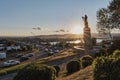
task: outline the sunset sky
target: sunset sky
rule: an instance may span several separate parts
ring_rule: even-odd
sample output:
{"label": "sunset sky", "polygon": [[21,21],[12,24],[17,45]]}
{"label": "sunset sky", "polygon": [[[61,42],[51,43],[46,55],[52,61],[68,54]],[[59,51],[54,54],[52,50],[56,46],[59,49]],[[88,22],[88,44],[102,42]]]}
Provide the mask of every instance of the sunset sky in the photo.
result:
{"label": "sunset sky", "polygon": [[77,26],[81,27],[81,31],[83,28],[83,22],[81,17],[85,14],[89,15],[88,16],[89,25],[93,33],[97,32],[96,29],[96,11],[100,9],[100,8],[107,7],[107,6],[111,0],[0,0],[0,36],[23,36],[40,35],[57,34],[74,33],[72,30]]}

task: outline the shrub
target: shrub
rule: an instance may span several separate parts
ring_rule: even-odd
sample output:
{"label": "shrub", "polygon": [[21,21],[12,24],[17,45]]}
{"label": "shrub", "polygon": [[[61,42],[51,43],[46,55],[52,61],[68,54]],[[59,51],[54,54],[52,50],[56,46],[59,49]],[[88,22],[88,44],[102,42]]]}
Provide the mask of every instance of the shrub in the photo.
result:
{"label": "shrub", "polygon": [[113,55],[115,58],[120,57],[120,50],[115,50],[113,53]]}
{"label": "shrub", "polygon": [[70,61],[67,65],[66,70],[67,68],[67,73],[70,74],[79,70],[80,70],[81,66],[79,61],[74,60]]}
{"label": "shrub", "polygon": [[56,72],[56,76],[58,77],[60,69],[60,67],[58,66],[52,66],[55,68]]}
{"label": "shrub", "polygon": [[113,56],[109,57],[111,56],[107,57],[99,57],[94,60],[93,65],[93,69],[94,73],[93,76],[94,80],[120,80],[120,58],[116,58]]}
{"label": "shrub", "polygon": [[49,66],[42,64],[34,63],[32,63],[26,66],[18,72],[18,73],[14,78],[13,80],[55,80],[56,76],[55,73],[55,69]]}
{"label": "shrub", "polygon": [[74,58],[73,60],[79,61],[80,63],[80,58]]}
{"label": "shrub", "polygon": [[84,55],[81,59],[81,64],[83,69],[84,68],[92,64],[93,60],[93,58],[91,56],[87,55],[85,57]]}

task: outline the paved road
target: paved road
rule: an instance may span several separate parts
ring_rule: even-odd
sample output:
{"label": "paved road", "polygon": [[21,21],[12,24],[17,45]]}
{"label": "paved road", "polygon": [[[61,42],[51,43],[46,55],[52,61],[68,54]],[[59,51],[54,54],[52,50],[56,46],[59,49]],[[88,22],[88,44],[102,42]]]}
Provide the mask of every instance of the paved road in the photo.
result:
{"label": "paved road", "polygon": [[[86,54],[77,54],[79,55],[72,56],[62,59],[51,61],[47,63],[46,64],[51,66],[56,65],[60,66],[62,72],[63,71],[65,70],[65,65],[66,67],[67,62],[74,58],[79,58],[84,55]],[[13,78],[16,74],[17,73],[13,73],[0,77],[0,80],[12,80]],[[45,56],[47,54],[45,53],[43,54],[41,54],[41,56]],[[40,55],[39,58],[41,58]]]}
{"label": "paved road", "polygon": [[66,58],[57,60],[51,61],[47,63],[46,64],[51,66],[56,65],[60,66],[61,70],[61,71],[65,70],[66,66],[67,63],[71,60],[75,58],[79,58],[83,56],[84,55],[86,54],[79,54],[77,55],[71,56]]}

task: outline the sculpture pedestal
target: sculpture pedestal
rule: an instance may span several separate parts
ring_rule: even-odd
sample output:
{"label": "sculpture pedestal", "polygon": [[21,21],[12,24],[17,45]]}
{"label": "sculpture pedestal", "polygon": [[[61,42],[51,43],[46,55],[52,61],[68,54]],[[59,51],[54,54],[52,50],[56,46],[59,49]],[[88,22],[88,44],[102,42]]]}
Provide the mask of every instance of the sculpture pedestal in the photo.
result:
{"label": "sculpture pedestal", "polygon": [[[92,42],[90,29],[89,27],[85,27],[84,30],[84,40],[85,44],[84,45],[86,50],[89,50],[92,49]],[[88,52],[89,51],[87,51],[87,52]]]}

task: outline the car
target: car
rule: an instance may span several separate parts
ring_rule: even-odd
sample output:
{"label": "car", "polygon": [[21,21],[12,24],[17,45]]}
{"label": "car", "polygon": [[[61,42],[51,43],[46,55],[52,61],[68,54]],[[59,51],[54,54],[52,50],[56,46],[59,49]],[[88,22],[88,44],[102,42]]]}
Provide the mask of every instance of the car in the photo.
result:
{"label": "car", "polygon": [[23,56],[23,54],[18,54],[17,53],[16,58],[19,58]]}
{"label": "car", "polygon": [[32,53],[28,53],[27,55],[26,53],[26,57],[32,57],[34,55]]}
{"label": "car", "polygon": [[21,58],[20,56],[20,62],[25,61],[29,59],[30,58],[26,56],[22,56]]}
{"label": "car", "polygon": [[4,61],[4,66],[10,66],[18,64],[20,64],[20,61],[14,60],[9,60],[5,62]]}

